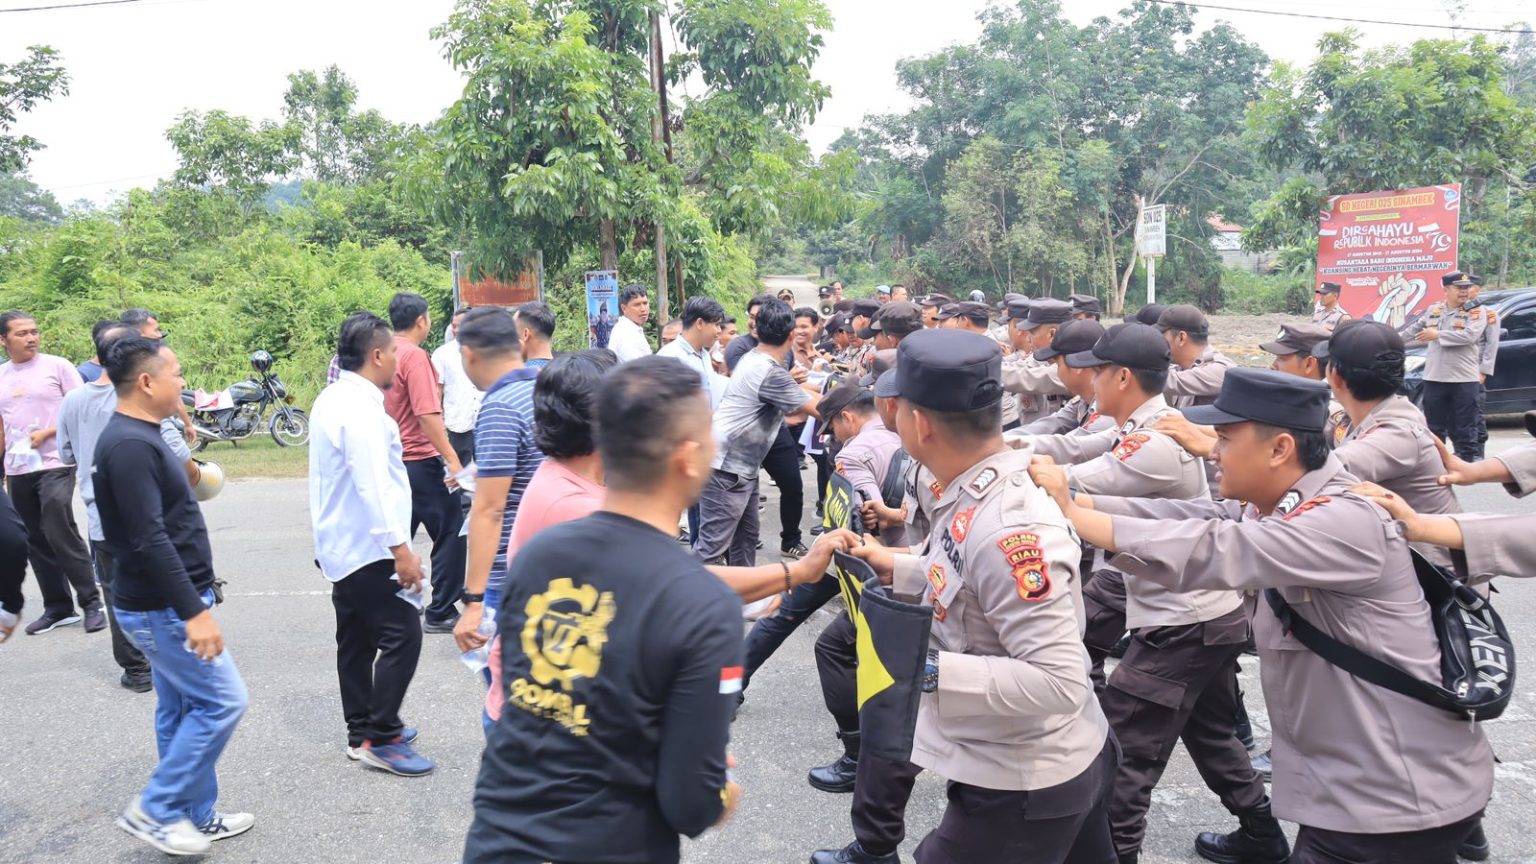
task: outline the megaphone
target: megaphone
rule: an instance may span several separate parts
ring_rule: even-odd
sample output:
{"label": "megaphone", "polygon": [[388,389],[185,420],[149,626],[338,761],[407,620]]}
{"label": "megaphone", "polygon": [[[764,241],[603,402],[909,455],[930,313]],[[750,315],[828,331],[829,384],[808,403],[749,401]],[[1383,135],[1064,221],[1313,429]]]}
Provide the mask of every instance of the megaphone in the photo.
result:
{"label": "megaphone", "polygon": [[224,472],[216,462],[195,460],[199,468],[199,479],[193,488],[194,494],[198,501],[205,502],[215,497],[224,488],[225,482]]}
{"label": "megaphone", "polygon": [[823,302],[820,306],[820,313],[823,318],[830,318],[834,313],[834,305],[830,300]]}

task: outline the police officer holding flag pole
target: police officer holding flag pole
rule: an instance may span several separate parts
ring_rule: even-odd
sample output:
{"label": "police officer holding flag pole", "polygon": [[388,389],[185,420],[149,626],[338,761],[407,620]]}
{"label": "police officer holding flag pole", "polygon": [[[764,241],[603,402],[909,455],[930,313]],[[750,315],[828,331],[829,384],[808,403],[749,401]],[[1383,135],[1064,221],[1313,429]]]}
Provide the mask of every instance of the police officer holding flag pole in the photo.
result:
{"label": "police officer holding flag pole", "polygon": [[1007,861],[1011,864],[1111,864],[1114,860],[1106,814],[1118,750],[1093,692],[1082,642],[1078,547],[1056,507],[1024,472],[1028,456],[1008,449],[1001,437],[1001,356],[992,339],[963,331],[926,329],[901,342],[896,370],[897,426],[905,450],[934,473],[939,489],[928,543],[909,555],[880,546],[871,540],[852,550],[901,596],[921,596],[934,612],[932,641],[911,760],[950,779],[949,805],[939,826],[917,847],[918,864]]}
{"label": "police officer holding flag pole", "polygon": [[1323,385],[1269,370],[1233,369],[1214,404],[1184,409],[1191,422],[1217,426],[1222,503],[1073,496],[1059,467],[1033,466],[1030,474],[1056,499],[1084,539],[1113,554],[1114,567],[1174,590],[1236,588],[1248,591],[1247,608],[1262,663],[1261,674],[1272,721],[1275,755],[1274,812],[1301,825],[1289,864],[1349,861],[1364,864],[1449,864],[1489,799],[1493,783],[1492,753],[1481,727],[1452,712],[1356,677],[1305,647],[1278,617],[1282,607],[1331,639],[1380,659],[1427,683],[1441,681],[1441,651],[1402,531],[1386,512],[1349,490],[1358,482],[1330,452],[1324,432],[1329,390]]}

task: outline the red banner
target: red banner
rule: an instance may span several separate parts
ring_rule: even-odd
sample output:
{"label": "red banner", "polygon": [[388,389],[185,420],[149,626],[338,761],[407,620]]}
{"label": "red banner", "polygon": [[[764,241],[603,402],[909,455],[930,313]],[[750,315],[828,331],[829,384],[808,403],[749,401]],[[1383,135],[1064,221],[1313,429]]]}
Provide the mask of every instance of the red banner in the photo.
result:
{"label": "red banner", "polygon": [[1460,184],[1451,184],[1396,191],[1330,196],[1320,213],[1317,282],[1335,282],[1342,286],[1341,303],[1352,316],[1380,321],[1401,328],[1413,315],[1441,297],[1440,276],[1456,267],[1459,230]]}

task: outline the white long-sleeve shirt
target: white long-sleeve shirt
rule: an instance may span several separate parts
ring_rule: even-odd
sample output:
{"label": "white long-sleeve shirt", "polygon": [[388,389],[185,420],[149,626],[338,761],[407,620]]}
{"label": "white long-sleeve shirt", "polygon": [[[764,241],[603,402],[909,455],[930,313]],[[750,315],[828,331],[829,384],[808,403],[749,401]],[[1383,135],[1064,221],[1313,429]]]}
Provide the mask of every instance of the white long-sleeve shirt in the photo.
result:
{"label": "white long-sleeve shirt", "polygon": [[608,346],[617,356],[619,364],[652,354],[651,347],[642,327],[625,317],[621,317],[615,324],[609,337]]}
{"label": "white long-sleeve shirt", "polygon": [[342,371],[337,381],[324,389],[310,411],[309,474],[310,507],[316,560],[326,578],[335,583],[373,562],[392,558],[391,548],[410,540],[411,490],[403,459],[399,427],[384,409],[383,391],[357,373]]}
{"label": "white long-sleeve shirt", "polygon": [[443,385],[443,415],[446,428],[450,431],[460,433],[473,432],[483,393],[470,381],[464,370],[459,345],[456,340],[450,339],[436,349],[430,357]]}

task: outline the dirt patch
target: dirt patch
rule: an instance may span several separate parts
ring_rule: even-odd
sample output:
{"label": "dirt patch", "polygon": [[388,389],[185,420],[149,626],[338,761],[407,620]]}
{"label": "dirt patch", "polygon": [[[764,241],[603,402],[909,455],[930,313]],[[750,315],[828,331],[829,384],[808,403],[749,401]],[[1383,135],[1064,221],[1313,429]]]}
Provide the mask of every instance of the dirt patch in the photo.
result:
{"label": "dirt patch", "polygon": [[1211,342],[1216,349],[1240,365],[1254,367],[1268,367],[1273,357],[1258,346],[1275,338],[1284,323],[1294,323],[1308,320],[1301,317],[1275,313],[1260,315],[1209,315],[1211,330]]}

